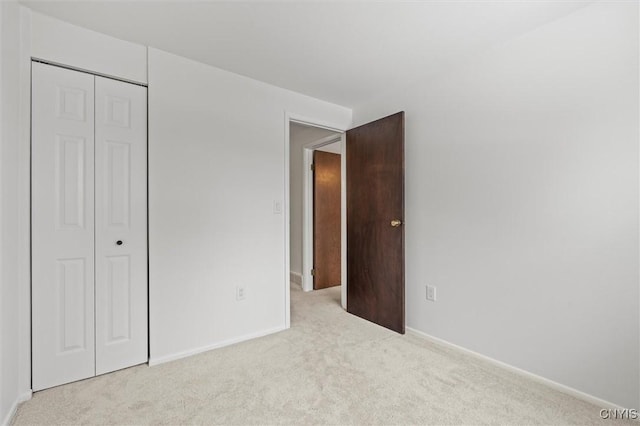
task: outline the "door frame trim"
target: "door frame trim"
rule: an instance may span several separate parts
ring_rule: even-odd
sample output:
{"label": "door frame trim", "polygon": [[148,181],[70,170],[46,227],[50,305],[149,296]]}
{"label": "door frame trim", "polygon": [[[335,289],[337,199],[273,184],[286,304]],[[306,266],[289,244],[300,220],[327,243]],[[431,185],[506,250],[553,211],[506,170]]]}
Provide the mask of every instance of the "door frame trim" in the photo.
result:
{"label": "door frame trim", "polygon": [[284,252],[285,258],[284,267],[285,313],[285,328],[290,328],[291,311],[290,296],[290,207],[291,203],[290,190],[290,125],[292,122],[321,128],[333,131],[342,134],[341,176],[342,178],[341,199],[342,209],[341,216],[342,220],[341,239],[342,269],[341,267],[342,280],[341,293],[342,306],[346,309],[346,132],[348,129],[341,125],[309,117],[285,110],[284,115],[284,190],[285,197],[283,219],[284,231]]}
{"label": "door frame trim", "polygon": [[112,80],[120,81],[126,83],[144,87],[148,89],[148,83],[145,83],[124,78],[116,77],[111,75],[98,72],[57,62],[39,58],[35,57],[31,57],[31,62],[35,62],[67,69],[105,78]]}
{"label": "door frame trim", "polygon": [[[27,322],[29,330],[28,345],[29,350],[28,361],[28,381],[30,399],[33,392],[33,317],[32,300],[33,296],[32,273],[33,268],[32,255],[32,177],[33,171],[32,158],[33,146],[32,129],[33,125],[32,118],[33,101],[32,103],[32,89],[33,82],[32,63],[37,63],[78,72],[96,77],[100,77],[125,83],[143,87],[145,91],[146,134],[145,147],[147,153],[145,190],[147,199],[146,204],[146,210],[147,224],[146,228],[147,278],[146,300],[147,308],[147,359],[143,364],[150,365],[151,330],[150,325],[150,297],[149,286],[150,282],[149,267],[150,258],[149,253],[149,127],[149,90],[148,85],[73,67],[42,60],[25,54],[23,59],[28,66],[28,77],[21,81],[22,87],[25,93],[20,113],[21,136],[21,150],[26,149],[26,153],[21,153],[24,157],[24,163],[20,162],[24,169],[24,178],[28,184],[28,191],[24,192],[25,200],[24,208],[28,210],[28,223],[25,230],[23,243],[27,245],[29,254],[28,259],[28,265],[24,264],[24,283],[28,292],[28,300],[24,306],[29,308],[24,318]],[[27,76],[25,64],[24,76]]]}

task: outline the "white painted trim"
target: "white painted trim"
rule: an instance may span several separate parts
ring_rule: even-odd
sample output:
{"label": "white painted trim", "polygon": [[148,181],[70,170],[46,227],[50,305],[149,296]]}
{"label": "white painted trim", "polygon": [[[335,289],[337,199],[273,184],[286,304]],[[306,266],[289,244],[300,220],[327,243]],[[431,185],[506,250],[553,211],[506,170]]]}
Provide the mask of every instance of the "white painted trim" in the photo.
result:
{"label": "white painted trim", "polygon": [[284,316],[285,329],[290,328],[290,318],[291,314],[290,299],[290,282],[286,278],[291,266],[290,257],[290,170],[290,117],[289,113],[285,111],[284,124],[284,133],[285,137],[284,144],[284,204],[283,209],[284,243],[284,283],[285,287]]}
{"label": "white painted trim", "polygon": [[93,71],[89,69],[78,67],[71,65],[63,63],[36,57],[32,57],[32,61],[71,70],[94,75],[135,85],[139,86],[148,87],[148,83],[116,76],[110,74],[102,73],[98,71]]}
{"label": "white painted trim", "polygon": [[272,334],[285,330],[288,327],[277,327],[233,338],[213,344],[168,355],[155,358],[150,358],[148,362],[148,366],[154,366],[165,363],[188,357],[201,353],[220,348]]}
{"label": "white painted trim", "polygon": [[[290,283],[287,278],[290,271],[290,172],[290,123],[293,122],[319,127],[341,133],[347,130],[338,125],[292,113],[284,110],[284,136],[284,190],[285,198],[283,219],[284,217],[284,228],[285,246],[284,251],[285,259],[283,279],[285,287],[285,328],[290,328],[290,315],[291,311],[290,302]],[[342,236],[346,239],[346,233]],[[347,302],[343,301],[343,304]]]}
{"label": "white painted trim", "polygon": [[317,127],[321,128],[339,133],[345,132],[347,129],[342,128],[343,126],[309,117],[293,113],[285,112],[288,119],[287,121],[287,125],[291,122],[297,123],[310,126]]}
{"label": "white painted trim", "polygon": [[23,395],[31,395],[31,240],[31,65],[31,10],[21,5],[20,14],[20,110],[19,116],[20,124],[19,157],[18,175],[19,195],[18,207],[20,220],[18,224],[19,242],[19,315],[18,321],[19,333],[19,391]]}
{"label": "white painted trim", "polygon": [[313,150],[317,149],[321,147],[335,143],[341,140],[341,136],[343,132],[336,132],[339,134],[330,135],[322,138],[315,141],[309,142],[303,145],[303,148]]}
{"label": "white painted trim", "polygon": [[[638,381],[640,387],[640,356],[638,359],[639,366],[638,373]],[[638,8],[638,21],[635,22],[640,22],[640,8]],[[639,335],[638,337],[640,342],[640,317],[638,318],[639,324]],[[639,394],[639,399],[637,403],[637,406],[639,410],[640,408],[640,396]],[[640,97],[640,86],[639,86],[637,95]],[[639,181],[640,183],[640,172],[636,177]],[[640,120],[640,110],[637,118]],[[640,291],[639,293],[639,306],[640,304]],[[640,155],[638,159],[640,160]],[[639,220],[640,222],[640,218],[639,216]],[[639,281],[639,285],[640,287],[640,283]]]}
{"label": "white painted trim", "polygon": [[425,339],[433,343],[441,345],[473,357],[490,363],[497,367],[504,369],[516,374],[527,378],[538,383],[545,385],[555,390],[595,405],[601,408],[623,409],[623,407],[573,388],[554,381],[487,356],[457,345],[410,327],[406,327],[406,331]]}
{"label": "white painted trim", "polygon": [[20,395],[19,395],[12,405],[9,411],[3,420],[1,424],[2,426],[6,426],[10,425],[15,415],[20,404],[29,400],[32,398],[32,391],[30,390]]}
{"label": "white painted trim", "polygon": [[346,145],[346,132],[342,134],[341,141],[341,236],[341,304],[344,310],[347,310],[347,228],[347,175],[346,162],[347,158]]}
{"label": "white painted trim", "polygon": [[302,221],[302,285],[303,291],[312,291],[314,282],[311,273],[313,266],[313,193],[312,188],[313,186],[313,175],[310,169],[313,162],[313,151],[303,148],[302,152],[303,158],[303,178]]}
{"label": "white painted trim", "polygon": [[341,134],[327,136],[315,141],[310,142],[302,146],[303,164],[303,197],[302,220],[302,260],[303,290],[307,292],[313,290],[313,277],[310,272],[313,267],[313,258],[314,254],[313,241],[313,174],[311,171],[311,166],[313,162],[313,150],[333,143],[341,140]]}
{"label": "white painted trim", "polygon": [[17,399],[12,405],[2,422],[2,426],[6,426],[10,425],[17,410],[19,404]]}
{"label": "white painted trim", "polygon": [[290,274],[290,282],[300,285],[302,288],[302,275],[296,272],[291,271]]}

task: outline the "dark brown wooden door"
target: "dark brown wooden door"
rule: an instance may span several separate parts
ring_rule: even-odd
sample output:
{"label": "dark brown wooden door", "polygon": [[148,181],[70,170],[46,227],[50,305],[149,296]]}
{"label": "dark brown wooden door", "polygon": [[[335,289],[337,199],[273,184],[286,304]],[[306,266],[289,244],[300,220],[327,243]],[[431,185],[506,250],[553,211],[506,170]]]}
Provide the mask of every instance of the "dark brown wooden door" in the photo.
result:
{"label": "dark brown wooden door", "polygon": [[400,333],[405,333],[404,241],[404,111],[352,129],[347,132],[346,160],[347,186],[347,308],[348,312]]}
{"label": "dark brown wooden door", "polygon": [[321,151],[314,151],[313,198],[314,268],[314,289],[320,289],[340,285],[341,279],[341,162],[340,155]]}

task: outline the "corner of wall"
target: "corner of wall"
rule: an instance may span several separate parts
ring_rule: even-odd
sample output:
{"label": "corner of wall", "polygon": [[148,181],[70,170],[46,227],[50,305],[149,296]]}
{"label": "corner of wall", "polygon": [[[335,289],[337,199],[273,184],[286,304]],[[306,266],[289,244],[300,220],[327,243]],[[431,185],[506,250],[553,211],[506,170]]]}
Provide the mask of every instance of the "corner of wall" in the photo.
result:
{"label": "corner of wall", "polygon": [[2,426],[8,426],[11,424],[19,406],[24,402],[29,401],[32,397],[32,392],[28,391],[19,395],[12,405],[10,409],[0,424]]}
{"label": "corner of wall", "polygon": [[31,399],[31,353],[30,320],[31,316],[30,291],[30,213],[30,139],[31,127],[30,123],[31,101],[31,9],[21,5],[19,10],[20,28],[20,48],[19,53],[20,73],[19,150],[19,168],[18,172],[19,184],[19,247],[19,352],[19,391],[21,395],[28,395],[27,399]]}
{"label": "corner of wall", "polygon": [[2,340],[0,359],[0,420],[6,423],[10,421],[20,401],[20,323],[16,327],[15,319],[20,318],[21,310],[19,302],[20,298],[19,259],[16,249],[20,237],[16,226],[19,216],[18,202],[20,191],[18,183],[18,158],[20,131],[20,101],[21,7],[16,0],[0,3],[0,25],[2,52],[0,77],[1,105],[0,113],[2,124],[2,132],[0,136],[1,183],[2,199],[0,216],[1,230],[0,248],[1,252],[0,299],[2,304],[0,310],[2,314],[0,336]]}

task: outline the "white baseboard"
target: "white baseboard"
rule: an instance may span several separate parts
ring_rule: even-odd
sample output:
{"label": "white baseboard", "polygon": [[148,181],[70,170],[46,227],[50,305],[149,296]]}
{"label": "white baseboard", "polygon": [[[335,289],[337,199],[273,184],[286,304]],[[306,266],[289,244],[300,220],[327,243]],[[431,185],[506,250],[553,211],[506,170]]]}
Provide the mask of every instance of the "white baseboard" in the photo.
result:
{"label": "white baseboard", "polygon": [[284,330],[288,327],[281,326],[249,334],[201,347],[164,356],[149,359],[148,365],[153,366],[177,360],[201,353],[231,345],[256,338],[279,332]]}
{"label": "white baseboard", "polygon": [[290,272],[290,281],[301,286],[302,286],[302,282],[303,278],[301,274],[296,272],[292,272],[294,271]]}
{"label": "white baseboard", "polygon": [[528,378],[534,381],[545,385],[556,390],[587,402],[591,403],[601,408],[624,409],[621,406],[578,390],[511,365],[487,356],[457,345],[412,328],[406,326],[406,330],[414,334],[432,342],[458,351],[488,362],[496,366],[510,371],[514,373]]}
{"label": "white baseboard", "polygon": [[23,402],[30,400],[32,397],[32,391],[30,390],[20,395],[19,395],[12,405],[11,408],[3,420],[2,426],[6,426],[10,425],[12,420],[16,413],[18,406]]}

